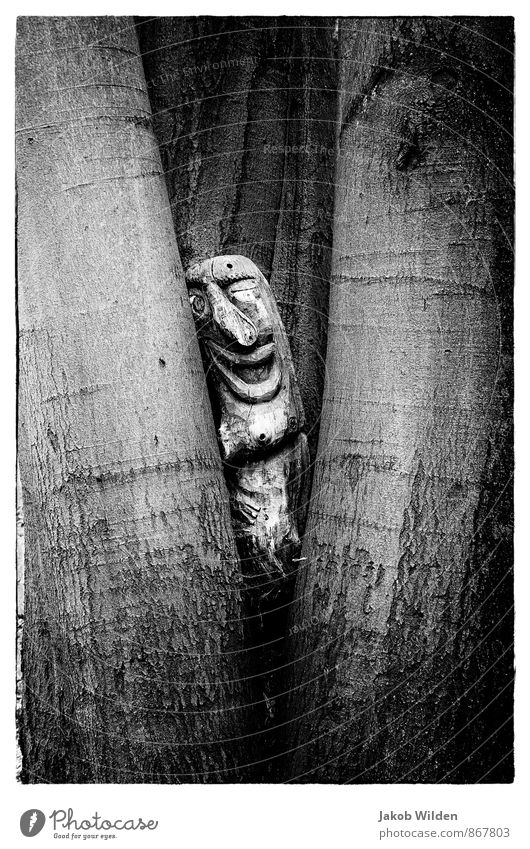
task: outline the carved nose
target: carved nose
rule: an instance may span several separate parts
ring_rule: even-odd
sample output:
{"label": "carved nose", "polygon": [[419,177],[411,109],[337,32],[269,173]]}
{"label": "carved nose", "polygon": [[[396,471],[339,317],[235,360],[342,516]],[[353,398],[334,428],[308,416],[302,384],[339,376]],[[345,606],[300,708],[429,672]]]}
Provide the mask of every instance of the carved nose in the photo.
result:
{"label": "carved nose", "polygon": [[215,322],[226,336],[231,340],[245,347],[249,347],[255,344],[258,334],[257,329],[252,321],[236,307],[230,301],[213,281],[206,281],[205,290],[209,300]]}

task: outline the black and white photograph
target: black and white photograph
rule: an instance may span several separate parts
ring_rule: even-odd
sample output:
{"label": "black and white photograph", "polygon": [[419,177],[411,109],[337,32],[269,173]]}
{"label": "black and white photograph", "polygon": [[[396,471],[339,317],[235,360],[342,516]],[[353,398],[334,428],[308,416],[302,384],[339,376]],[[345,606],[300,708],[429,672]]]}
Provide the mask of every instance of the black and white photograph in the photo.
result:
{"label": "black and white photograph", "polygon": [[[348,17],[324,6],[318,14],[232,15],[227,4],[214,15],[18,15],[14,48],[16,117],[16,460],[9,483],[16,502],[16,656],[9,688],[16,696],[16,762],[8,766],[19,785],[284,785],[374,785],[511,785],[514,781],[513,323],[514,267],[514,18],[509,15],[417,15],[359,16],[353,3]],[[53,828],[29,808],[21,832]],[[437,804],[418,819],[442,819]]]}

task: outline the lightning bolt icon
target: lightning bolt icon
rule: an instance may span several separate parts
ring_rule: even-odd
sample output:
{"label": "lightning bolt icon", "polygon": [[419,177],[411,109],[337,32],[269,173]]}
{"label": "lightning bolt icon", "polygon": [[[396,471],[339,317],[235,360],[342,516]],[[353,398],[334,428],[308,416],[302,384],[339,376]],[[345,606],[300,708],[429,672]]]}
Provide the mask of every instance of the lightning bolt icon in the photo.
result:
{"label": "lightning bolt icon", "polygon": [[37,820],[37,813],[38,812],[34,811],[31,816],[29,822],[28,828],[28,832],[29,834],[32,830]]}

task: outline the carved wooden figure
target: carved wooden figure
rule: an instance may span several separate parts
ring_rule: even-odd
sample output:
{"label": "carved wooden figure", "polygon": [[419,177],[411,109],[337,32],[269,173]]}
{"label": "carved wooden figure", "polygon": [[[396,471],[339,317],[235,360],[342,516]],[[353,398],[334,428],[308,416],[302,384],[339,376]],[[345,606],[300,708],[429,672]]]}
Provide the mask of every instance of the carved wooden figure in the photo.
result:
{"label": "carved wooden figure", "polygon": [[305,482],[308,459],[306,435],[302,433],[304,414],[296,381],[287,337],[273,295],[264,276],[252,261],[242,256],[218,256],[195,265],[187,273],[189,296],[203,355],[231,503],[233,521],[244,573],[254,586],[261,586],[264,595],[273,590],[277,581],[293,570],[292,561],[299,549],[300,522],[305,506]]}

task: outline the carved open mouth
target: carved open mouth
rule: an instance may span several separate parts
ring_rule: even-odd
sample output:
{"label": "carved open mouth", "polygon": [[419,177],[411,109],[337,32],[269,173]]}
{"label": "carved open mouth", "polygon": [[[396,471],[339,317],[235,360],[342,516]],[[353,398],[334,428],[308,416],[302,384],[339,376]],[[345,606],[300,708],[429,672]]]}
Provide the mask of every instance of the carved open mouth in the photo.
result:
{"label": "carved open mouth", "polygon": [[236,396],[250,403],[264,402],[272,399],[279,390],[281,382],[281,363],[276,353],[276,348],[274,342],[264,344],[250,352],[235,352],[222,347],[209,338],[207,346],[212,359],[225,382]]}

